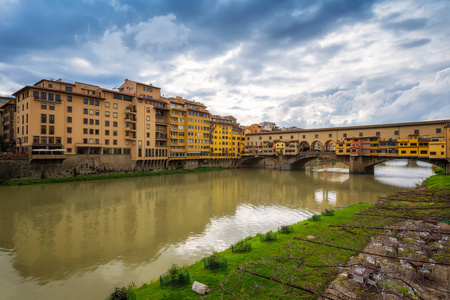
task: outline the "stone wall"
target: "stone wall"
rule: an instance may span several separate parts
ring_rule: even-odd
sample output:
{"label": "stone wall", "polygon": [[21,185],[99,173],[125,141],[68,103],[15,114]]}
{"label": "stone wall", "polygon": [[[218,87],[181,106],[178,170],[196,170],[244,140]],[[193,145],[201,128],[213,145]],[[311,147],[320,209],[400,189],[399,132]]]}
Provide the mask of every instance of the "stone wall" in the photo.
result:
{"label": "stone wall", "polygon": [[217,166],[224,167],[234,167],[237,160],[225,159],[218,159],[210,160],[206,159],[198,160],[187,160],[173,161],[169,162],[165,160],[153,161],[132,161],[130,155],[69,155],[63,160],[55,160],[35,159],[30,162],[29,159],[16,158],[10,159],[0,159],[0,182],[12,179],[33,179],[56,178],[71,177],[75,175],[94,175],[141,171],[153,171],[169,169],[194,169],[200,167],[213,167]]}

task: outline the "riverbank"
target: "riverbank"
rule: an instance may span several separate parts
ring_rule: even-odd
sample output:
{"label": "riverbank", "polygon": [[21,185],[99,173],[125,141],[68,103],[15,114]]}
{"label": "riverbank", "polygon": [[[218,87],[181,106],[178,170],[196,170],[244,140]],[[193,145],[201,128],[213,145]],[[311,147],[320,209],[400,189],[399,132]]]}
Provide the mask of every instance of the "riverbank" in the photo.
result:
{"label": "riverbank", "polygon": [[199,167],[201,168],[191,169],[169,170],[146,172],[138,172],[122,173],[99,175],[75,176],[71,177],[59,178],[37,179],[23,180],[9,180],[4,182],[0,184],[0,186],[20,186],[25,185],[48,184],[53,183],[76,182],[82,181],[101,180],[110,179],[127,178],[140,177],[153,176],[174,174],[178,174],[195,173],[217,171],[221,170],[230,169],[225,167]]}
{"label": "riverbank", "polygon": [[[220,283],[226,278],[233,275],[236,269],[251,261],[260,260],[277,253],[282,249],[288,246],[292,241],[292,236],[305,236],[310,235],[315,236],[319,235],[331,225],[341,225],[346,224],[351,221],[355,214],[364,210],[371,206],[371,204],[360,203],[360,204],[351,205],[343,209],[336,210],[333,216],[320,216],[320,221],[305,221],[292,225],[294,232],[289,234],[277,233],[277,240],[269,242],[260,241],[259,236],[247,237],[244,241],[251,244],[251,251],[246,253],[232,253],[231,248],[219,253],[219,256],[227,260],[227,268],[223,270],[211,270],[205,269],[203,260],[186,267],[190,277],[190,284],[161,287],[159,279],[144,285],[133,291],[138,299],[198,299],[199,295],[191,290],[193,281],[197,281],[207,285],[213,289],[208,297],[215,298],[220,298],[226,295],[220,287]],[[276,284],[271,284],[253,277],[246,277],[242,284],[249,285],[258,282],[264,283],[267,288],[276,288]],[[363,247],[367,241],[358,241],[358,243],[349,243],[356,247]],[[344,252],[336,251],[336,257]],[[326,281],[320,284],[324,285]]]}
{"label": "riverbank", "polygon": [[[367,204],[357,204],[335,211],[333,216],[322,216],[315,221],[311,219],[293,225],[294,232],[289,234],[277,233],[277,239],[269,242],[262,241],[259,236],[248,237],[243,241],[251,244],[251,252],[243,253],[232,253],[231,249],[220,252],[219,257],[227,259],[227,268],[212,271],[204,268],[203,260],[185,268],[189,272],[190,284],[161,287],[158,279],[136,289],[130,288],[138,299],[198,299],[199,295],[191,290],[192,282],[197,281],[205,284],[212,288],[208,298],[227,298],[240,297],[245,298],[256,297],[277,298],[301,296],[315,296],[323,294],[325,289],[336,277],[340,271],[337,266],[345,266],[352,256],[356,255],[365,248],[373,236],[379,233],[378,229],[395,224],[402,219],[448,221],[450,217],[450,210],[447,206],[450,195],[448,189],[450,178],[447,174],[431,176],[423,185],[434,187],[405,192],[383,198],[381,202],[375,205]],[[440,257],[447,258],[448,253],[439,253]]]}

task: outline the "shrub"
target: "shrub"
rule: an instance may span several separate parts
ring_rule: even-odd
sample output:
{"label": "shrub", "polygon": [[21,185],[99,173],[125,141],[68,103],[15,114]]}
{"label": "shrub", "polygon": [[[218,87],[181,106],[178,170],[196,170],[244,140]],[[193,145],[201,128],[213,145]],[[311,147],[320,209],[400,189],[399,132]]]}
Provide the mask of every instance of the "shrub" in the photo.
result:
{"label": "shrub", "polygon": [[313,215],[312,217],[308,218],[308,221],[319,221],[321,220],[321,216],[319,215]]}
{"label": "shrub", "polygon": [[272,231],[268,231],[267,233],[263,234],[259,234],[259,237],[261,242],[266,241],[266,242],[271,241],[273,241],[277,240],[277,234]]}
{"label": "shrub", "polygon": [[213,252],[213,254],[207,258],[206,258],[203,260],[204,264],[204,268],[207,269],[213,270],[218,269],[223,269],[227,267],[227,260],[219,255],[217,252]]}
{"label": "shrub", "polygon": [[334,216],[334,210],[330,210],[326,209],[323,213],[322,211],[322,215],[325,216]]}
{"label": "shrub", "polygon": [[246,241],[247,240],[242,240],[231,246],[232,253],[237,253],[250,252],[251,250],[251,243]]}
{"label": "shrub", "polygon": [[133,283],[131,283],[127,288],[123,287],[122,288],[118,288],[116,287],[114,292],[106,299],[108,300],[134,300],[137,298],[136,297],[133,291],[135,288],[135,284]]}
{"label": "shrub", "polygon": [[175,264],[172,264],[168,271],[160,276],[160,286],[181,284],[190,282],[189,274],[185,267],[180,267]]}
{"label": "shrub", "polygon": [[294,232],[294,230],[293,226],[283,225],[278,229],[279,234],[280,233],[287,234]]}
{"label": "shrub", "polygon": [[435,172],[435,174],[441,174],[445,173],[445,169],[441,167],[437,166],[439,167],[436,167]]}

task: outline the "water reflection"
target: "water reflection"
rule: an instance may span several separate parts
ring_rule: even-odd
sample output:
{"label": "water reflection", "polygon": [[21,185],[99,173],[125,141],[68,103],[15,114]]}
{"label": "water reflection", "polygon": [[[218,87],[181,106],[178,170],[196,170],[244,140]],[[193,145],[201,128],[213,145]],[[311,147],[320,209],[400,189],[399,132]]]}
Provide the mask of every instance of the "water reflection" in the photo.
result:
{"label": "water reflection", "polygon": [[[352,176],[344,172],[336,172],[342,166],[330,165],[331,173],[324,167],[313,166],[307,171],[245,170],[230,170],[200,174],[174,175],[106,181],[73,183],[24,187],[0,188],[0,293],[4,299],[90,299],[104,298],[117,285],[126,285],[132,280],[139,284],[154,278],[165,271],[171,263],[191,263],[216,250],[222,250],[243,237],[303,220],[311,214],[336,206],[343,206],[363,201],[375,202],[380,195],[386,195],[399,189],[393,182],[407,172],[397,164],[375,169],[377,174]],[[420,170],[431,172],[431,168],[419,166]]]}

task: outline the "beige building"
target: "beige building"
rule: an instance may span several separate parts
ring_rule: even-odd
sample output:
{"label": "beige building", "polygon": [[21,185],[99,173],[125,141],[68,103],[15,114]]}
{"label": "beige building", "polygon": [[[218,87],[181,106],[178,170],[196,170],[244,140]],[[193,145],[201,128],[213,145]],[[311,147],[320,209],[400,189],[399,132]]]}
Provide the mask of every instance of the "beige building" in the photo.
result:
{"label": "beige building", "polygon": [[55,155],[94,154],[117,155],[121,154],[130,155],[132,160],[164,160],[168,158],[167,137],[167,131],[169,110],[167,101],[160,99],[160,88],[128,80],[120,87],[119,91],[106,89],[93,85],[76,82],[64,82],[60,80],[41,80],[34,85],[25,87],[15,93],[17,104],[17,127],[18,151],[32,155],[43,155],[50,154]]}

